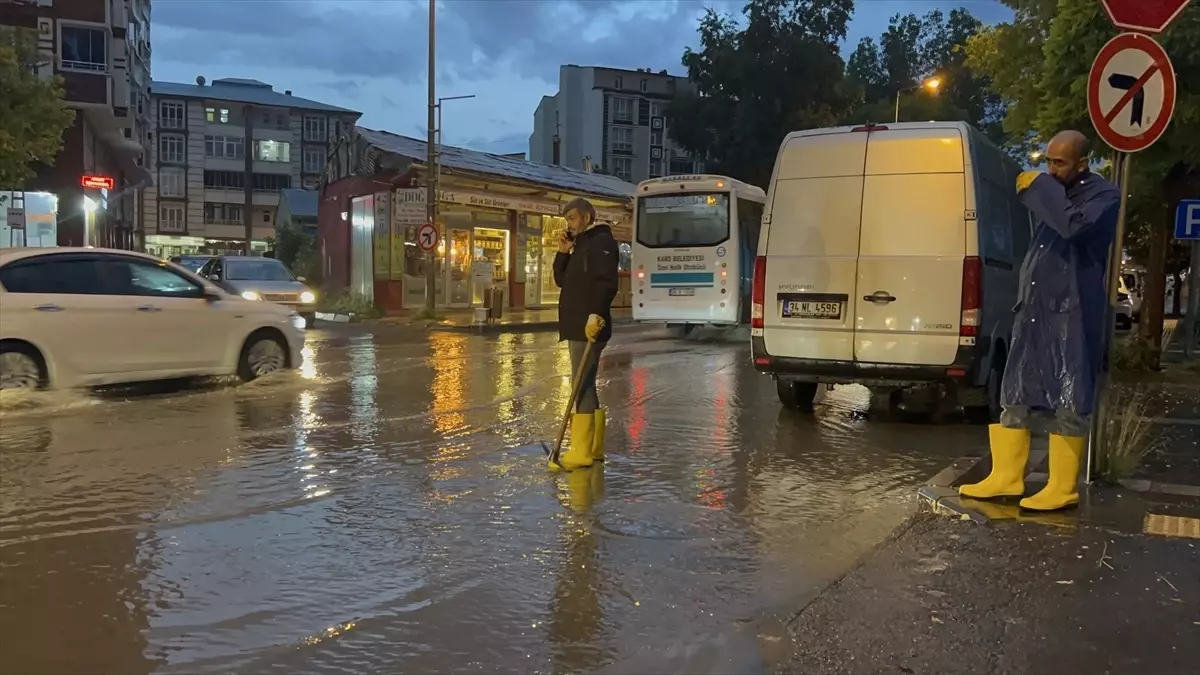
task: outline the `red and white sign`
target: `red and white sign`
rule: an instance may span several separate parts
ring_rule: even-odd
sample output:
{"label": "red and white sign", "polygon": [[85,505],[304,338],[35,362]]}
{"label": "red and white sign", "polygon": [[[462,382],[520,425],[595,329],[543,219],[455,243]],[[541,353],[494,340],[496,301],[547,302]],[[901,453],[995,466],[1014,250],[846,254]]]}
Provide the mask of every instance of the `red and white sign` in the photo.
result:
{"label": "red and white sign", "polygon": [[1158,140],[1166,131],[1174,111],[1177,90],[1175,73],[1169,57],[1160,45],[1150,37],[1135,33],[1125,33],[1114,38],[1101,49],[1094,62],[1088,79],[1088,107],[1092,122],[1100,137],[1115,150],[1130,153],[1144,150]]}
{"label": "red and white sign", "polygon": [[101,175],[83,175],[81,178],[81,186],[85,188],[102,189],[113,190],[115,183],[114,178]]}
{"label": "red and white sign", "polygon": [[426,252],[431,252],[438,246],[439,238],[437,228],[428,222],[421,225],[417,233],[417,242],[419,247]]}
{"label": "red and white sign", "polygon": [[1163,32],[1183,11],[1191,0],[1101,0],[1113,24],[1121,29],[1153,34]]}

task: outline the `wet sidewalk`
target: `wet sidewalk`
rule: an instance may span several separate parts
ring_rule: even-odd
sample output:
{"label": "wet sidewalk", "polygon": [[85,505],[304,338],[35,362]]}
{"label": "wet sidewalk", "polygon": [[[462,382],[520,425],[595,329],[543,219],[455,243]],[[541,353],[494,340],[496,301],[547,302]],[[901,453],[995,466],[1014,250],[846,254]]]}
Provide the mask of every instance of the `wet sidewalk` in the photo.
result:
{"label": "wet sidewalk", "polygon": [[1123,534],[1101,527],[1076,524],[1071,518],[1039,524],[999,522],[989,526],[927,514],[916,516],[863,564],[804,607],[790,625],[791,655],[775,669],[781,673],[865,674],[886,673],[933,674],[966,673],[1154,673],[1158,675],[1193,673],[1200,658],[1200,540]]}
{"label": "wet sidewalk", "polygon": [[[554,308],[513,310],[506,308],[499,320],[480,326],[474,324],[475,317],[474,310],[466,309],[444,310],[440,312],[440,318],[432,321],[417,319],[415,312],[393,315],[381,320],[384,323],[391,323],[423,325],[432,330],[509,333],[540,332],[557,330],[558,324],[558,308]],[[628,308],[612,308],[613,326],[632,324],[632,310]]]}

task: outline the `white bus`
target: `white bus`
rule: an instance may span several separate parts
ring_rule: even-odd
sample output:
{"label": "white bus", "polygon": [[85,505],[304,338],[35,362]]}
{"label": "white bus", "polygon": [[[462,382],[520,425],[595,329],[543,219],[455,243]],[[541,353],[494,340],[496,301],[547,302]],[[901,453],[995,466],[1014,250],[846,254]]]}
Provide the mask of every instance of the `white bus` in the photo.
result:
{"label": "white bus", "polygon": [[753,268],[766,196],[764,190],[727,177],[711,175],[677,175],[640,182],[635,197],[632,252],[633,284],[633,321],[662,323],[687,329],[701,324],[732,325],[749,323]]}

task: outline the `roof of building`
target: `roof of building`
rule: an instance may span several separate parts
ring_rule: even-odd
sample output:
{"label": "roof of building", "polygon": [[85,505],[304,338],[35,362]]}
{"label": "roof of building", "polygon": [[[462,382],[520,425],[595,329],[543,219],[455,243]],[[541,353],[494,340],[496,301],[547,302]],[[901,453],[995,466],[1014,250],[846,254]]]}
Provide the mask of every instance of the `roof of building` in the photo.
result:
{"label": "roof of building", "polygon": [[[619,178],[555,165],[550,165],[451,146],[442,146],[442,166],[446,168],[527,182],[568,192],[576,192],[619,199],[633,198],[637,186]],[[422,162],[426,161],[427,146],[425,141],[401,135],[359,127],[355,130],[369,143],[383,151]]]}
{"label": "roof of building", "polygon": [[318,217],[318,192],[313,190],[295,189],[285,189],[281,191],[281,200],[287,203],[290,214],[294,217],[313,218]]}
{"label": "roof of building", "polygon": [[296,108],[319,111],[361,115],[358,111],[351,110],[292,95],[288,93],[275,91],[272,85],[257,80],[238,78],[216,79],[207,85],[178,83],[152,80],[150,88],[151,94],[155,96],[169,96],[227,101],[265,106]]}

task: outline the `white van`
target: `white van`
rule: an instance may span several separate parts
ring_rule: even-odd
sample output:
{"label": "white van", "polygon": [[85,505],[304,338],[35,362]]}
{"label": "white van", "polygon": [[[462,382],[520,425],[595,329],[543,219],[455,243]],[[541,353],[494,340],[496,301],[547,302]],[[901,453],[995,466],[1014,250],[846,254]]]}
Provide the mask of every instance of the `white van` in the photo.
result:
{"label": "white van", "polygon": [[966,123],[932,122],[805,130],[789,134],[781,144],[771,179],[755,267],[752,294],[752,352],[756,369],[776,377],[780,401],[786,406],[809,410],[820,384],[863,384],[894,407],[904,389],[927,384],[939,406],[950,400],[974,417],[994,418],[999,413],[999,392],[1016,301],[1019,271],[1032,233],[1031,216],[1014,195],[1019,164]]}

